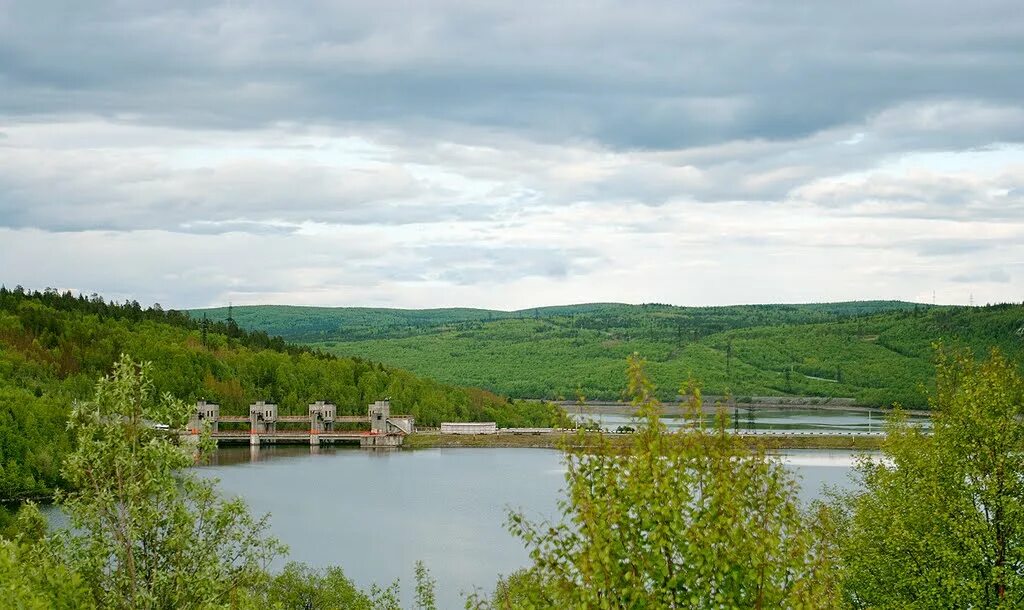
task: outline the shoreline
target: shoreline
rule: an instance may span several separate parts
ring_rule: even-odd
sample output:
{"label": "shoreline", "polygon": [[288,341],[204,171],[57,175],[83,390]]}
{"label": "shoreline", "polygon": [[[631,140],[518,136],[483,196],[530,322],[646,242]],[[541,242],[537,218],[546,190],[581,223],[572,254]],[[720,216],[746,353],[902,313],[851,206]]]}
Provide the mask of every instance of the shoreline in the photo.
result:
{"label": "shoreline", "polygon": [[[862,413],[878,413],[887,416],[896,410],[891,407],[876,407],[837,402],[824,402],[818,403],[794,400],[783,402],[774,402],[759,400],[752,402],[731,402],[724,407],[751,411],[770,410],[805,410],[842,411]],[[591,414],[628,415],[636,410],[630,403],[607,401],[591,401],[582,405],[568,401],[552,402],[563,409],[568,415],[580,410],[584,415]],[[662,414],[668,416],[677,416],[686,414],[689,406],[684,402],[661,403]],[[933,411],[921,409],[902,409],[901,410],[905,415],[928,417],[933,415]],[[718,407],[718,402],[711,402],[708,396],[701,409],[707,413],[714,413]]]}
{"label": "shoreline", "polygon": [[[559,449],[567,433],[507,434],[486,434],[474,435],[444,434],[437,432],[417,432],[406,437],[402,450],[412,450],[434,448],[526,448]],[[832,435],[808,436],[784,435],[772,436],[742,436],[749,447],[760,447],[768,450],[781,449],[820,449],[879,450],[886,437],[879,436],[854,436]],[[623,447],[628,446],[632,439],[632,434],[621,434],[607,433],[603,436],[614,446]]]}

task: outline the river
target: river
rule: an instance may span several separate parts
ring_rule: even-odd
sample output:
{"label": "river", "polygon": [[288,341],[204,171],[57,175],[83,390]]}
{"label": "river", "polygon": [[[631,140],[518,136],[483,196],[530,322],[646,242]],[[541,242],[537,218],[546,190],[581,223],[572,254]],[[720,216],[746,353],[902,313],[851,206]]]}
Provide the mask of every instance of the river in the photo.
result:
{"label": "river", "polygon": [[[441,608],[462,608],[462,593],[478,587],[490,593],[497,576],[527,565],[528,557],[520,542],[505,531],[504,523],[509,509],[523,510],[532,520],[554,517],[565,470],[559,453],[553,450],[484,448],[377,451],[344,448],[311,450],[307,447],[273,446],[256,449],[233,447],[218,449],[214,464],[198,470],[204,476],[219,478],[223,494],[245,498],[254,514],[272,513],[272,533],[291,547],[288,559],[319,566],[338,564],[361,587],[401,580],[407,606],[412,592],[414,561],[424,560],[438,584],[438,600]],[[850,486],[849,475],[855,456],[847,451],[787,451],[779,457],[801,480],[800,495],[805,501],[820,495],[823,484]]]}

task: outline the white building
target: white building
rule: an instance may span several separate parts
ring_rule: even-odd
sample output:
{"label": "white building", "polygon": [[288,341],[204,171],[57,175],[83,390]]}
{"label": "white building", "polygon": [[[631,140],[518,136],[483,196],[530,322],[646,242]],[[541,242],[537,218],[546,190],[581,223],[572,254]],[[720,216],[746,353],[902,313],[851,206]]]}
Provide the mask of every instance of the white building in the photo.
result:
{"label": "white building", "polygon": [[446,434],[461,434],[466,435],[489,434],[497,434],[496,422],[448,422],[446,423],[441,423],[441,433]]}

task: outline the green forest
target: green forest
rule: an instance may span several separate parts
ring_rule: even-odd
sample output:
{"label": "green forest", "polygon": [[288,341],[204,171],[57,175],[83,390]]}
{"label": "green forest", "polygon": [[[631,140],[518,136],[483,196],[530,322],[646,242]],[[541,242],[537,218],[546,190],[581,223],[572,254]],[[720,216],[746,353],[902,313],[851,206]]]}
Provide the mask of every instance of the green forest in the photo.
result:
{"label": "green forest", "polygon": [[658,337],[667,333],[679,339],[694,339],[725,330],[744,327],[836,321],[852,316],[892,311],[913,311],[927,306],[899,301],[856,301],[852,302],[785,305],[750,305],[707,307],[683,307],[661,304],[634,305],[614,303],[597,303],[544,307],[512,311],[465,308],[414,309],[284,306],[273,305],[224,307],[190,310],[193,317],[224,321],[231,316],[242,328],[259,329],[295,342],[312,343],[323,341],[352,341],[379,338],[397,338],[436,333],[439,329],[462,330],[475,328],[481,323],[503,320],[571,320],[577,327],[606,331],[628,331],[635,336]]}
{"label": "green forest", "polygon": [[[679,307],[664,305],[592,304],[541,308],[510,312],[473,309],[417,310],[264,306],[234,307],[232,316],[243,328],[262,330],[339,355],[365,358],[400,367],[445,383],[476,387],[518,398],[574,399],[579,392],[591,399],[619,400],[624,380],[621,361],[635,351],[644,355],[661,399],[670,401],[690,377],[701,380],[708,394],[731,393],[737,397],[786,395],[853,398],[863,405],[927,408],[926,390],[931,382],[935,343],[983,351],[993,345],[1019,361],[1024,353],[1024,305],[1006,304],[978,307],[933,306],[896,301],[866,301],[824,304]],[[193,318],[227,319],[227,308],[191,311]]]}
{"label": "green forest", "polygon": [[309,402],[322,399],[334,401],[342,414],[362,414],[369,402],[390,396],[395,413],[412,414],[420,425],[431,426],[443,421],[496,421],[503,426],[548,426],[557,418],[558,410],[548,404],[512,402],[488,391],[450,386],[366,359],[335,356],[309,347],[293,346],[262,331],[248,332],[229,321],[203,321],[155,305],[146,309],[134,302],[115,304],[100,297],[0,288],[0,500],[48,496],[61,484],[60,463],[71,447],[65,424],[72,402],[91,396],[97,378],[107,374],[122,352],[152,364],[155,389],[188,401],[204,398],[221,404],[224,414],[248,414],[248,404],[259,399],[278,403],[282,414],[305,414]]}

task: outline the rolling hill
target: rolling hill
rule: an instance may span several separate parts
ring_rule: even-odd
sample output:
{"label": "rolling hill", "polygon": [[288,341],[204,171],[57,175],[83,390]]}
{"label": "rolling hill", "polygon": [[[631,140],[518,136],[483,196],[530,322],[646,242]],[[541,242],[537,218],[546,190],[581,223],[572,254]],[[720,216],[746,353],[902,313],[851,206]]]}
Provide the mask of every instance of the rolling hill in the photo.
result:
{"label": "rolling hill", "polygon": [[[663,398],[672,398],[689,378],[697,379],[710,394],[834,396],[851,397],[866,405],[926,406],[925,390],[931,381],[933,345],[937,341],[982,352],[995,345],[1019,360],[1024,352],[1024,306],[1007,304],[976,308],[935,307],[894,300],[792,305],[756,305],[690,308],[665,305],[590,304],[539,308],[512,312],[472,309],[419,310],[269,306],[233,307],[232,316],[241,327],[264,330],[335,353],[386,362],[446,383],[483,388],[518,398],[573,398],[579,391],[589,398],[618,399],[624,383],[623,358],[635,351],[644,355]],[[190,312],[216,321],[228,318],[226,307]]]}

